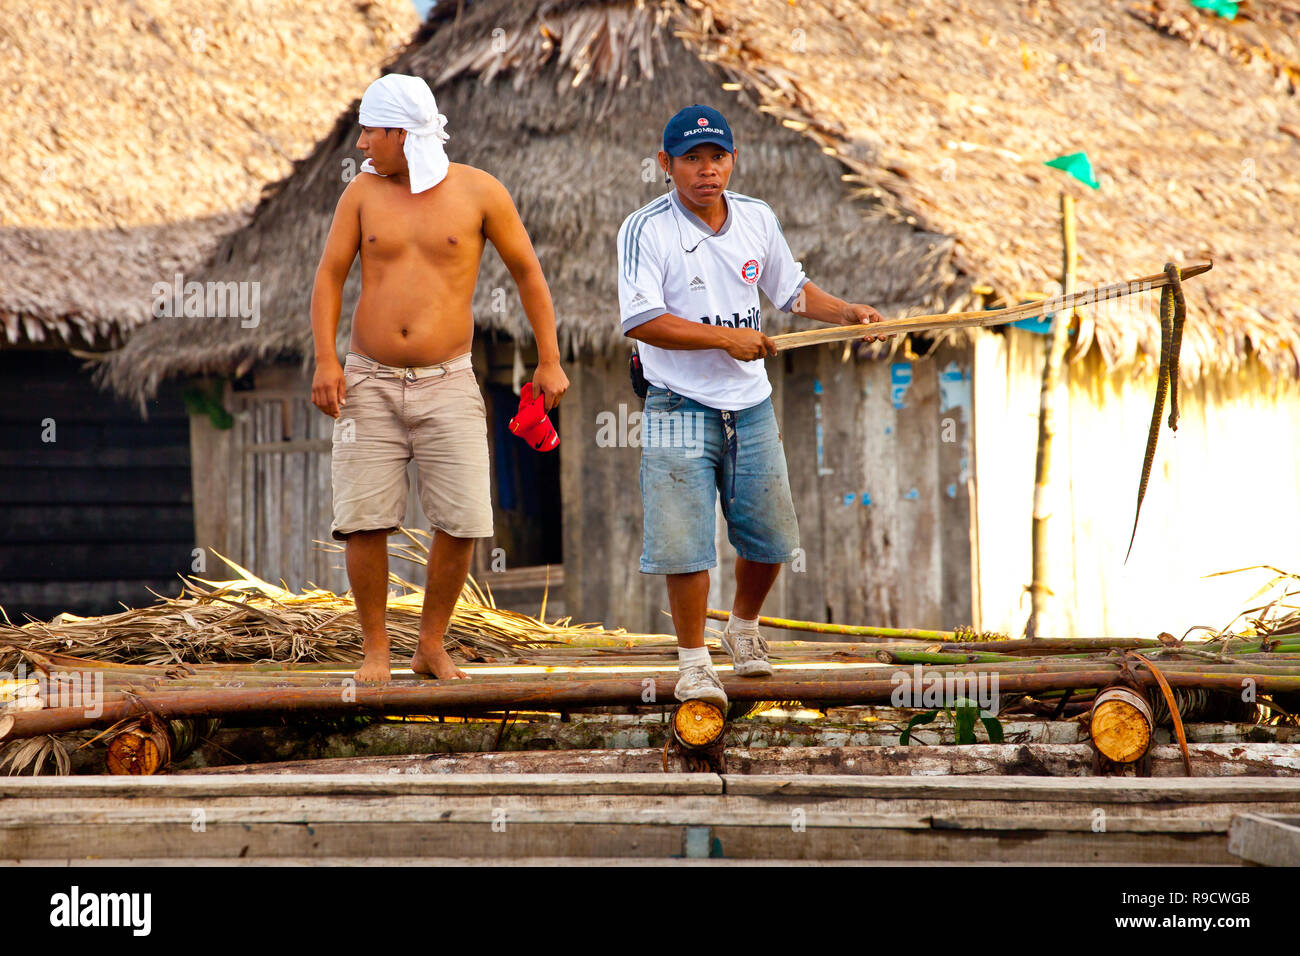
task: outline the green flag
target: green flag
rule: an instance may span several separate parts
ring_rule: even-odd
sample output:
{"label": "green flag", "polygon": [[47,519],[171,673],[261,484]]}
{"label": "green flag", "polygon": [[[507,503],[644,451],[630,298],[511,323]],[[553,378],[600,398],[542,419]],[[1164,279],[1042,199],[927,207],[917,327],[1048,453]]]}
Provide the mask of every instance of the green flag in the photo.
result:
{"label": "green flag", "polygon": [[1239,8],[1239,4],[1230,0],[1190,0],[1192,6],[1214,13],[1223,18],[1231,20],[1235,18]]}
{"label": "green flag", "polygon": [[1094,177],[1092,167],[1086,152],[1070,153],[1045,162],[1045,165],[1062,170],[1095,190],[1099,188],[1099,184]]}

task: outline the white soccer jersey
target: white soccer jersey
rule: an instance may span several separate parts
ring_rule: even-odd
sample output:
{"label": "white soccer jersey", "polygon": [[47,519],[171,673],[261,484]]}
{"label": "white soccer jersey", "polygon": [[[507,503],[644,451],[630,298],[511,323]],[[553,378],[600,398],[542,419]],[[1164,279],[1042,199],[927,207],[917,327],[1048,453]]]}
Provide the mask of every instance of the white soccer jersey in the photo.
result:
{"label": "white soccer jersey", "polygon": [[[716,234],[682,203],[675,189],[628,216],[618,232],[620,313],[624,332],[667,313],[705,324],[762,329],[758,289],[775,305],[788,313],[807,278],[799,262],[794,260],[774,212],[764,201],[724,190],[728,216]],[[717,409],[739,410],[759,404],[770,396],[771,388],[763,360],[739,361],[720,348],[696,350],[666,349],[640,342],[638,348],[647,381]]]}

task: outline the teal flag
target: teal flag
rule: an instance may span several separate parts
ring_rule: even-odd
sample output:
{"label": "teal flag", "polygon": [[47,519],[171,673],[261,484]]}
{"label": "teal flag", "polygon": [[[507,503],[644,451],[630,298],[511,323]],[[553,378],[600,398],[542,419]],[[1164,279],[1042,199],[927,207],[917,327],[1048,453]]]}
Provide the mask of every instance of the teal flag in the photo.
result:
{"label": "teal flag", "polygon": [[1062,170],[1095,190],[1099,188],[1099,184],[1095,179],[1090,161],[1085,152],[1070,153],[1045,162],[1045,165]]}
{"label": "teal flag", "polygon": [[1192,6],[1214,13],[1223,18],[1231,20],[1235,18],[1239,8],[1239,3],[1228,0],[1190,0]]}

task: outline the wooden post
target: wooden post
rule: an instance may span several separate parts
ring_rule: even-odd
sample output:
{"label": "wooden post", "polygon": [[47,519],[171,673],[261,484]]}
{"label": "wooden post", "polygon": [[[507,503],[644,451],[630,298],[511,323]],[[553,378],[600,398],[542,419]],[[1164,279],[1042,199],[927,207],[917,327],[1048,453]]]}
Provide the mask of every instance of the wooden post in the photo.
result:
{"label": "wooden post", "polygon": [[[1044,366],[1041,392],[1031,542],[1032,551],[1031,612],[1025,628],[1025,637],[1030,640],[1036,637],[1049,592],[1047,558],[1047,525],[1050,514],[1048,503],[1052,443],[1055,432],[1054,397],[1068,340],[1070,312],[1059,308],[1053,316],[1050,339]],[[1063,191],[1060,196],[1063,238],[1063,294],[1068,295],[1074,291],[1077,259],[1073,197]]]}

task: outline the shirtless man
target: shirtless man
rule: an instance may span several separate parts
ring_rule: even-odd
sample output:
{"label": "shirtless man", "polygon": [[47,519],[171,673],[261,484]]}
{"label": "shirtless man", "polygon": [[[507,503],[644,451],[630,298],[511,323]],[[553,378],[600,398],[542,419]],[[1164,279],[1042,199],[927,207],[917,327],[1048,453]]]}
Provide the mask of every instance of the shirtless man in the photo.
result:
{"label": "shirtless man", "polygon": [[[418,646],[411,663],[414,672],[443,679],[465,678],[442,647],[445,630],[468,573],[475,539],[493,534],[485,408],[470,362],[473,327],[471,302],[485,241],[492,241],[515,281],[538,347],[539,361],[532,381],[550,410],[570,384],[560,364],[552,301],[539,262],[507,189],[488,172],[446,160],[442,116],[424,79],[391,73],[368,87],[360,108],[362,130],[356,145],[368,159],[340,197],[316,275],[310,311],[317,363],[312,388],[313,404],[335,419],[332,468],[334,503],[333,537],[346,541],[346,565],[362,628],[364,659],[357,681],[390,680],[390,644],[385,625],[388,578],[387,536],[397,531],[406,511],[408,460],[417,461],[421,504],[434,530]],[[340,364],[335,345],[344,282],[360,251],[362,289],[354,315],[347,364]]]}

